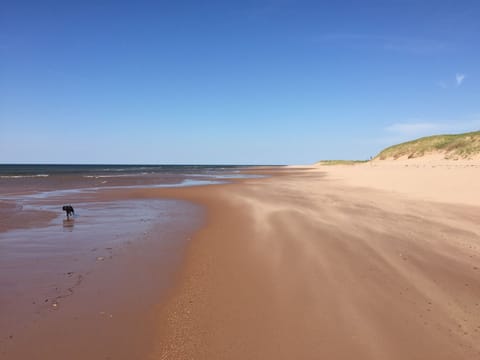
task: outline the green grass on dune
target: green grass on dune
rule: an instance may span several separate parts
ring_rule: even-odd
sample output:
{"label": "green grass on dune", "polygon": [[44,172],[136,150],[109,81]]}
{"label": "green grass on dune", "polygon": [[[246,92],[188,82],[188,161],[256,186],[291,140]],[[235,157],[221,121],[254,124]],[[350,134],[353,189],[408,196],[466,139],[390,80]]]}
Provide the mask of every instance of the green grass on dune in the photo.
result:
{"label": "green grass on dune", "polygon": [[322,165],[352,165],[360,163],[364,163],[368,161],[369,160],[322,160],[318,162],[315,164]]}
{"label": "green grass on dune", "polygon": [[382,160],[391,158],[396,159],[401,157],[414,158],[420,157],[432,153],[443,153],[446,159],[455,159],[460,158],[465,159],[480,154],[480,131],[451,135],[440,135],[425,137],[389,147],[380,152],[375,158]]}

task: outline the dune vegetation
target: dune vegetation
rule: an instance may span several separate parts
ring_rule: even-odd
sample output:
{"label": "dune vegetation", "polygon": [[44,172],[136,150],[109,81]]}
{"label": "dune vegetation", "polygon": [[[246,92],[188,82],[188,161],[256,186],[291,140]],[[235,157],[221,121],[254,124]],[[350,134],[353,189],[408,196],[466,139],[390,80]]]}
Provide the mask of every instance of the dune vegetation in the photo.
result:
{"label": "dune vegetation", "polygon": [[445,159],[468,159],[480,155],[480,131],[460,134],[444,135],[438,135],[425,137],[392,146],[385,149],[374,158],[379,160],[405,158],[415,158],[427,155],[443,154]]}
{"label": "dune vegetation", "polygon": [[321,160],[316,163],[316,165],[353,165],[366,162],[369,160]]}

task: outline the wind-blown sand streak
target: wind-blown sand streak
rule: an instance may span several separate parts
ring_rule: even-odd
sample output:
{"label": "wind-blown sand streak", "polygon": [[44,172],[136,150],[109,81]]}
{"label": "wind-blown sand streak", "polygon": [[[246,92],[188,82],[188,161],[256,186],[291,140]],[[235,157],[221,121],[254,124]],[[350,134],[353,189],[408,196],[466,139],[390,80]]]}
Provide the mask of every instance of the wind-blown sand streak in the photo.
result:
{"label": "wind-blown sand streak", "polygon": [[[331,181],[335,176],[318,169],[285,171],[269,179],[248,180],[238,184],[183,190],[162,191],[163,195],[183,198],[205,205],[209,211],[208,225],[199,232],[191,244],[176,287],[158,313],[158,347],[151,357],[159,359],[475,359],[480,356],[480,206],[427,202],[416,196],[345,185],[342,181]],[[437,200],[441,201],[444,194],[437,194]]]}

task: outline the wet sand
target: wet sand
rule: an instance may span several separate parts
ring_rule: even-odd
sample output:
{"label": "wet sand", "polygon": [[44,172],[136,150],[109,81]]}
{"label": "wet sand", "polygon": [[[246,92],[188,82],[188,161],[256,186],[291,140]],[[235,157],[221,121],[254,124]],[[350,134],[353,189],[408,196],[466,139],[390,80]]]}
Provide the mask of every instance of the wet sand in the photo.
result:
{"label": "wet sand", "polygon": [[[447,359],[479,359],[480,352],[480,204],[452,203],[450,194],[438,193],[435,203],[403,188],[393,192],[365,186],[358,187],[341,179],[334,170],[320,169],[291,169],[271,178],[245,181],[239,184],[193,189],[181,193],[173,189],[164,194],[200,203],[208,209],[208,224],[196,234],[190,246],[176,286],[165,303],[159,306],[157,317],[158,328],[157,347],[151,357],[155,359]],[[465,184],[445,175],[439,181],[449,182],[449,189]]]}
{"label": "wet sand", "polygon": [[[145,359],[152,345],[154,330],[151,312],[170,286],[190,235],[202,223],[203,211],[194,205],[176,200],[142,199],[129,199],[124,192],[104,198],[101,192],[87,194],[83,198],[77,194],[74,200],[76,216],[68,221],[57,211],[59,199],[36,200],[45,211],[16,210],[15,222],[9,224],[10,231],[0,233],[0,359]],[[35,215],[44,213],[55,215],[53,219]],[[26,224],[21,222],[25,218],[32,219]]]}
{"label": "wet sand", "polygon": [[36,226],[40,226],[54,219],[57,215],[53,212],[34,210],[25,210],[14,201],[0,201],[0,232],[4,232],[10,229],[21,228],[31,228]]}

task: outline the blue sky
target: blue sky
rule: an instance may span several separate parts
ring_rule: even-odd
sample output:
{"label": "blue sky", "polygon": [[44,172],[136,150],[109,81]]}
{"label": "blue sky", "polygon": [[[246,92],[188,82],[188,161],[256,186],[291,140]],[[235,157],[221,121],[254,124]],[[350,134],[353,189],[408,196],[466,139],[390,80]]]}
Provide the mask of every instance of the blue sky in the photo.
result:
{"label": "blue sky", "polygon": [[0,162],[85,163],[187,163],[280,164],[311,163],[321,159],[366,159],[388,145],[425,135],[480,130],[480,3],[476,1],[409,0],[321,1],[258,0],[252,1],[5,1],[0,4]]}

